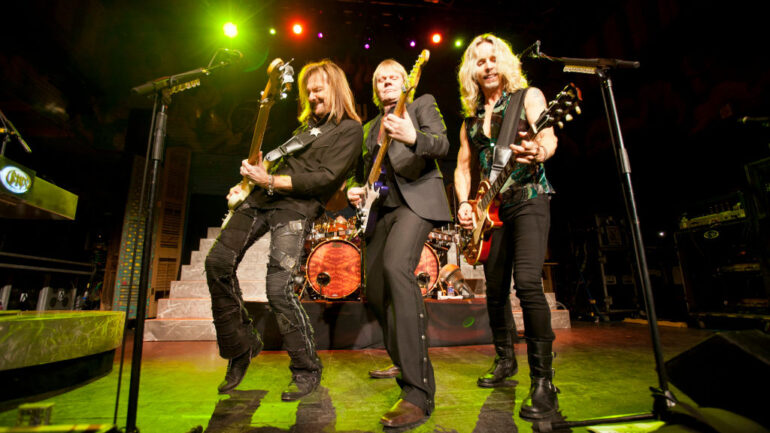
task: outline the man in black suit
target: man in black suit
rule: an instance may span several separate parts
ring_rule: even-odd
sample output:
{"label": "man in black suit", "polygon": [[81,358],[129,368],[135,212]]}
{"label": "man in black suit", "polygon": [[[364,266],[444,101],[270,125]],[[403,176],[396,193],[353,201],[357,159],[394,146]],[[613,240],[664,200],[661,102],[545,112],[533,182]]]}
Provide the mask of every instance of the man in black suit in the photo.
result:
{"label": "man in black suit", "polygon": [[[424,244],[433,228],[452,219],[441,174],[435,159],[447,154],[449,147],[445,124],[433,96],[426,94],[409,104],[403,118],[392,113],[401,95],[407,74],[403,66],[391,59],[381,62],[373,76],[373,99],[382,112],[364,126],[364,157],[359,169],[359,182],[368,174],[385,133],[391,137],[392,141],[383,165],[388,195],[380,199],[380,206],[374,232],[366,245],[366,298],[382,328],[385,346],[394,365],[388,369],[369,372],[372,377],[395,377],[402,390],[399,400],[379,421],[386,426],[398,427],[416,424],[426,419],[434,408],[435,384],[431,362],[428,357],[427,320],[422,296],[414,271],[418,264]],[[348,191],[348,198],[352,204],[358,206],[364,198],[364,187],[350,187]],[[381,137],[381,122],[385,126]]]}

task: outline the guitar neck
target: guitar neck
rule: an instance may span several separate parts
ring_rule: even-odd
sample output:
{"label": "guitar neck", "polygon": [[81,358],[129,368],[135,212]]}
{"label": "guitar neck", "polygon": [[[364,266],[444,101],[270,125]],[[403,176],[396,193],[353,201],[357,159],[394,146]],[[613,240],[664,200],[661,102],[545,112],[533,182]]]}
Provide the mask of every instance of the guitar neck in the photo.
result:
{"label": "guitar neck", "polygon": [[272,101],[261,106],[260,107],[252,139],[248,158],[248,162],[253,165],[256,161],[261,148],[268,120],[270,109],[272,105]]}
{"label": "guitar neck", "polygon": [[[367,185],[373,185],[379,178],[381,171],[381,167],[392,140],[390,136],[386,134],[384,126],[384,119],[385,115],[382,115],[378,137],[384,137],[377,155],[367,180]],[[405,111],[407,98],[410,92],[408,91],[401,94],[393,114],[402,117]]]}

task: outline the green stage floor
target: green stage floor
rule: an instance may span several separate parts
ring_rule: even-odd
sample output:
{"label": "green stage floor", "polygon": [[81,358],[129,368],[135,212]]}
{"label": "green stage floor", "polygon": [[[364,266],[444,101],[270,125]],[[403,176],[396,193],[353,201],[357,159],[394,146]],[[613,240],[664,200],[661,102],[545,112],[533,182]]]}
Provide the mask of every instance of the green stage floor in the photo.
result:
{"label": "green stage floor", "polygon": [[[245,379],[232,396],[219,396],[215,389],[224,376],[226,362],[219,358],[215,342],[146,342],[144,348],[137,425],[142,433],[184,433],[199,425],[208,432],[381,432],[379,418],[398,398],[399,389],[392,379],[368,379],[367,371],[390,363],[384,350],[323,351],[319,353],[325,367],[320,389],[300,402],[283,403],[279,394],[290,381],[286,352],[264,352],[254,359]],[[653,402],[648,387],[657,385],[648,327],[636,324],[577,324],[570,329],[556,331],[555,384],[561,389],[560,402],[563,416],[570,420],[649,411]],[[525,344],[517,344],[516,351],[520,366],[516,386],[492,390],[475,387],[476,378],[492,364],[493,348],[489,345],[429,349],[437,382],[436,410],[428,421],[411,432],[531,432],[533,425],[518,418],[519,407],[529,387]],[[119,361],[117,357],[111,374],[74,389],[40,400],[54,403],[52,422],[56,424],[112,423],[115,406]],[[712,332],[702,330],[661,327],[664,356],[668,359],[708,337]],[[126,356],[117,426],[125,426],[130,366],[130,359]],[[13,426],[17,415],[15,405],[0,406],[0,426]],[[692,403],[685,395],[673,389],[679,399]],[[575,432],[588,431],[579,427]]]}

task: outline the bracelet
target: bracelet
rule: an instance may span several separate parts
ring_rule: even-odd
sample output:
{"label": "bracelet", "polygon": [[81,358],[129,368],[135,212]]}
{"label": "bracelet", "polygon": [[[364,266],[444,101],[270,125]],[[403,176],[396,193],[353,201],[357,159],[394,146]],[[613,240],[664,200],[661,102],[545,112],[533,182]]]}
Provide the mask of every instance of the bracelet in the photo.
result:
{"label": "bracelet", "polygon": [[469,204],[471,203],[467,200],[465,200],[461,201],[458,205],[458,209],[464,204]]}
{"label": "bracelet", "polygon": [[268,184],[267,195],[272,196],[274,193],[274,177],[273,175],[269,175],[268,178]]}

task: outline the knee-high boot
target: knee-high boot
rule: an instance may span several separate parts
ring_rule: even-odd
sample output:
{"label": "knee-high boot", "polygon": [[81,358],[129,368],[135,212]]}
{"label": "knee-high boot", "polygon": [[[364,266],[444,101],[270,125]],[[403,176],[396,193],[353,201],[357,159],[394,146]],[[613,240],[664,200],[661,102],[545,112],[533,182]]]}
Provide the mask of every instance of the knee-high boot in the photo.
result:
{"label": "knee-high boot", "polygon": [[527,340],[528,356],[528,360],[530,368],[531,386],[528,396],[524,399],[520,413],[521,417],[527,419],[542,419],[555,415],[558,410],[558,397],[559,389],[553,385],[552,381],[554,374],[552,367],[553,355],[551,341],[533,341]]}
{"label": "knee-high boot", "polygon": [[515,328],[512,330],[505,329],[504,332],[495,332],[493,329],[496,355],[492,365],[488,371],[477,380],[477,386],[484,388],[493,388],[504,384],[507,378],[516,374],[518,370],[518,365],[515,357],[513,344],[517,339]]}

